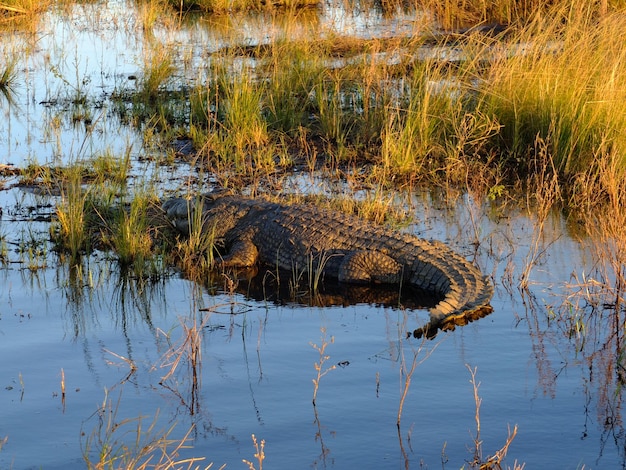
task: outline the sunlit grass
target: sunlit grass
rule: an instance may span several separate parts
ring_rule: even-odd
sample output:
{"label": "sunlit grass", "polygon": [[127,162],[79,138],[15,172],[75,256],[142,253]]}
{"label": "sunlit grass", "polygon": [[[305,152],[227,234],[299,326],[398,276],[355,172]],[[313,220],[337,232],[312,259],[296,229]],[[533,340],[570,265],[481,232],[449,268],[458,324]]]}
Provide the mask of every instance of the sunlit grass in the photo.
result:
{"label": "sunlit grass", "polygon": [[82,168],[78,166],[71,166],[69,170],[65,173],[65,180],[62,184],[61,197],[61,201],[56,208],[56,215],[57,221],[51,228],[53,238],[60,249],[69,253],[71,264],[77,263],[87,247],[88,239],[88,234],[86,220],[86,209],[89,194],[88,191],[83,191],[82,182]]}
{"label": "sunlit grass", "polygon": [[0,19],[5,20],[10,19],[14,19],[21,16],[29,16],[40,13],[46,10],[54,3],[53,0],[3,0],[0,4]]}
{"label": "sunlit grass", "polygon": [[456,28],[481,23],[499,22],[508,24],[527,21],[538,15],[548,15],[552,6],[560,6],[582,11],[598,16],[624,7],[625,3],[623,0],[606,0],[582,2],[567,0],[559,0],[548,2],[541,0],[528,0],[522,1],[514,0],[471,1],[445,0],[418,0],[418,4],[427,11],[431,12],[442,25],[447,28]]}
{"label": "sunlit grass", "polygon": [[102,404],[92,418],[95,423],[93,430],[85,436],[83,443],[83,458],[88,469],[93,470],[113,469],[130,470],[140,470],[151,469],[162,470],[212,468],[211,464],[201,467],[199,463],[204,461],[205,457],[180,458],[181,451],[190,447],[193,424],[181,438],[174,438],[175,424],[164,430],[158,429],[159,417],[158,411],[151,417],[124,418],[118,415],[121,396],[114,402],[109,398],[107,390]]}
{"label": "sunlit grass", "polygon": [[317,0],[179,0],[169,0],[172,7],[182,12],[197,10],[215,13],[223,13],[244,10],[258,10],[264,8],[278,7],[283,8],[289,8],[311,6],[317,4]]}
{"label": "sunlit grass", "polygon": [[[528,164],[537,138],[547,143],[549,156],[560,178],[566,182],[579,181],[583,174],[594,175],[601,169],[595,164],[606,159],[615,161],[622,174],[625,167],[626,138],[623,132],[626,121],[626,111],[622,105],[626,97],[626,54],[622,46],[626,37],[624,31],[625,21],[622,15],[606,15],[599,19],[585,12],[574,15],[568,8],[555,11],[551,19],[540,18],[527,29],[508,46],[515,54],[501,56],[495,60],[479,89],[480,101],[479,108],[503,126],[496,139],[503,164],[510,165],[523,174],[532,170]],[[565,184],[572,202],[580,200],[578,185]],[[604,188],[596,187],[596,191],[604,192]],[[582,177],[589,183],[590,178]]]}
{"label": "sunlit grass", "polygon": [[17,85],[19,78],[19,72],[17,68],[17,58],[5,57],[4,63],[0,67],[0,93],[9,103],[13,103]]}
{"label": "sunlit grass", "polygon": [[153,255],[153,245],[147,213],[150,202],[150,196],[139,193],[133,193],[127,208],[117,211],[117,217],[112,221],[110,242],[121,266],[127,268],[133,266],[138,274],[144,271]]}

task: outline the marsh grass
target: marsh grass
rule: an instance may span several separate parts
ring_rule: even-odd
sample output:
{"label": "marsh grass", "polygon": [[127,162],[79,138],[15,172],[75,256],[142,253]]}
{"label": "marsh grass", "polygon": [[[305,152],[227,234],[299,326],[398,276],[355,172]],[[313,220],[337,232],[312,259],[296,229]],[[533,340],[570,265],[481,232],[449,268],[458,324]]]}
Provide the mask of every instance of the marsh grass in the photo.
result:
{"label": "marsh grass", "polygon": [[172,77],[176,69],[173,62],[173,52],[166,48],[159,47],[145,55],[142,77],[139,81],[139,95],[144,100],[152,100],[157,97],[160,91],[162,91]]}
{"label": "marsh grass", "polygon": [[36,232],[30,228],[27,228],[22,231],[21,237],[18,246],[18,251],[20,256],[19,260],[21,264],[25,266],[30,272],[35,273],[48,267],[48,254],[49,256],[47,240],[43,239],[40,233]]}
{"label": "marsh grass", "polygon": [[[200,321],[195,315],[191,318],[180,318],[180,325],[182,330],[181,339],[177,343],[172,342],[171,333],[160,332],[166,337],[169,347],[161,359],[160,368],[166,371],[158,383],[172,392],[187,408],[190,415],[196,415],[200,410],[200,397],[202,382],[202,356],[203,332],[210,317],[210,313],[203,315]],[[185,381],[190,381],[187,395],[182,393],[181,386]],[[177,374],[184,378],[176,378]]]}
{"label": "marsh grass", "polygon": [[596,16],[603,15],[613,10],[624,6],[623,0],[604,0],[585,2],[556,1],[548,2],[541,0],[526,0],[522,2],[515,0],[471,1],[445,0],[420,0],[416,2],[427,11],[431,12],[442,26],[447,29],[461,28],[470,25],[495,22],[507,24],[516,23],[523,23],[531,20],[536,16],[549,14],[551,5],[566,5],[579,10],[584,10]]}
{"label": "marsh grass", "polygon": [[[150,224],[148,216],[148,208],[152,201],[149,195],[145,193],[133,193],[127,208],[118,210],[116,219],[112,222],[110,243],[122,268],[134,267],[133,272],[144,275],[148,274],[150,263],[155,255],[153,248],[153,241]],[[122,208],[126,205],[122,203]]]}
{"label": "marsh grass", "polygon": [[267,80],[264,91],[266,95],[265,102],[266,115],[270,129],[292,135],[300,129],[309,127],[309,114],[312,108],[310,95],[315,86],[319,86],[320,81],[325,68],[322,59],[323,57],[313,44],[306,42],[297,43],[276,41],[265,54],[260,56],[260,72]]}
{"label": "marsh grass", "polygon": [[566,6],[552,9],[550,16],[540,16],[515,38],[515,55],[497,60],[488,72],[487,84],[481,91],[486,111],[495,115],[503,127],[501,134],[502,141],[511,158],[523,169],[531,143],[538,137],[550,143],[550,151],[559,174],[566,178],[579,172],[583,172],[592,164],[595,152],[610,142],[607,151],[623,152],[626,142],[621,131],[626,115],[619,103],[624,99],[626,76],[623,66],[626,57],[622,48],[624,20],[622,15],[608,15],[598,18],[587,11],[574,11]]}
{"label": "marsh grass", "polygon": [[313,6],[317,4],[317,0],[169,0],[169,3],[182,14],[186,12],[195,10],[220,14],[236,11],[251,10],[258,10],[272,8],[299,8],[309,6]]}
{"label": "marsh grass", "polygon": [[61,191],[61,201],[56,207],[56,223],[51,228],[53,239],[61,250],[70,253],[70,264],[75,264],[88,247],[89,238],[87,230],[86,215],[89,196],[89,191],[83,190],[82,181],[82,169],[78,166],[70,166],[65,175],[67,179]]}
{"label": "marsh grass", "polygon": [[14,57],[7,56],[5,58],[4,62],[0,68],[0,93],[10,105],[14,103],[14,97],[19,79],[19,72],[17,66],[17,59]]}
{"label": "marsh grass", "polygon": [[[198,469],[200,462],[204,461],[205,457],[185,458],[179,458],[180,451],[189,448],[190,435],[193,430],[193,424],[182,438],[171,438],[175,430],[175,424],[164,430],[158,430],[159,415],[158,410],[152,419],[140,416],[135,418],[123,418],[118,416],[121,398],[121,392],[115,404],[109,397],[108,391],[105,390],[105,400],[92,417],[96,422],[94,429],[89,433],[82,434],[87,436],[81,444],[83,448],[83,457],[88,469],[93,470],[115,469],[128,470],[145,470],[150,469],[159,470]],[[205,469],[212,468],[210,463]]]}
{"label": "marsh grass", "polygon": [[190,321],[181,318],[180,323],[182,330],[182,338],[178,345],[172,345],[165,354],[162,361],[161,368],[167,369],[167,373],[160,379],[162,383],[170,379],[177,371],[181,362],[187,362],[193,377],[193,384],[197,389],[200,385],[200,376],[199,374],[202,362],[202,330],[208,321],[209,315],[205,315],[199,323],[195,317]]}
{"label": "marsh grass", "polygon": [[0,28],[9,27],[16,27],[34,29],[41,15],[49,9],[56,3],[63,4],[64,0],[55,2],[54,0],[3,0],[0,4]]}
{"label": "marsh grass", "polygon": [[553,211],[561,202],[561,190],[556,169],[549,153],[547,144],[538,138],[536,146],[536,153],[533,159],[533,168],[529,177],[529,194],[533,195],[532,200],[528,201],[528,206],[534,208],[535,221],[529,250],[525,257],[522,271],[519,281],[520,288],[527,290],[531,271],[545,252],[547,247],[543,241],[545,224]]}
{"label": "marsh grass", "polygon": [[216,222],[213,226],[207,227],[202,214],[202,203],[201,200],[195,205],[189,203],[189,212],[188,216],[189,224],[189,235],[184,237],[177,236],[174,246],[174,259],[176,263],[189,278],[193,280],[200,281],[204,280],[209,272],[214,268],[216,263],[215,256],[217,245],[217,238],[216,240],[217,229]]}

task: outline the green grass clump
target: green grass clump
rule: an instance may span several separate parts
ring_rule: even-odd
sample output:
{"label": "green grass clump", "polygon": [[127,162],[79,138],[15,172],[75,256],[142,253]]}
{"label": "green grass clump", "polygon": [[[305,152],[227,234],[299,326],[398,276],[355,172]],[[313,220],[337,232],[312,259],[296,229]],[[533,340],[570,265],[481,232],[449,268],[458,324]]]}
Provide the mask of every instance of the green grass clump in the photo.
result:
{"label": "green grass clump", "polygon": [[13,97],[15,93],[15,89],[17,85],[19,76],[18,73],[17,62],[16,58],[8,58],[0,68],[0,94],[5,98],[8,103],[12,104],[14,101]]}
{"label": "green grass clump", "polygon": [[111,229],[110,243],[122,268],[134,266],[137,271],[142,271],[148,264],[152,257],[152,240],[147,213],[150,200],[149,196],[145,194],[133,194],[127,208],[121,204],[116,216],[112,222]]}
{"label": "green grass clump", "polygon": [[592,15],[583,14],[573,17],[570,10],[557,10],[551,19],[540,18],[517,39],[518,46],[511,44],[512,50],[517,50],[517,54],[498,61],[491,67],[485,83],[479,88],[482,101],[480,108],[497,119],[503,126],[499,136],[501,148],[513,164],[527,171],[528,156],[538,138],[547,143],[557,171],[566,180],[589,170],[598,155],[626,155],[626,137],[623,132],[626,121],[626,109],[623,105],[626,95],[626,54],[624,48],[626,20],[621,14],[607,15],[599,19]]}
{"label": "green grass clump", "polygon": [[87,250],[89,240],[86,216],[89,197],[89,191],[82,189],[82,168],[78,166],[70,166],[65,173],[66,178],[62,184],[61,195],[61,201],[56,208],[56,223],[51,226],[52,237],[58,249],[63,252],[67,252],[70,256],[70,264],[78,263],[82,254]]}
{"label": "green grass clump", "polygon": [[271,130],[287,133],[292,135],[303,126],[309,126],[309,115],[312,109],[310,98],[310,93],[321,80],[325,68],[322,62],[321,54],[310,44],[302,42],[297,44],[286,42],[277,42],[269,49],[268,53],[260,58],[260,73],[266,78],[264,106],[265,115]]}

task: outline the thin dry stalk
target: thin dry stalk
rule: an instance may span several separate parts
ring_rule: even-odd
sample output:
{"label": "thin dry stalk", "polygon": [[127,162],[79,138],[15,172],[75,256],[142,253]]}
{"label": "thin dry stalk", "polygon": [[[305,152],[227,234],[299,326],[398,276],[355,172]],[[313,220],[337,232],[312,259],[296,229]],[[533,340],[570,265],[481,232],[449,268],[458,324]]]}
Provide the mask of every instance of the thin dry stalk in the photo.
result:
{"label": "thin dry stalk", "polygon": [[314,389],[312,402],[315,408],[316,404],[316,399],[321,378],[329,372],[337,368],[335,364],[323,370],[324,363],[330,359],[330,356],[325,354],[326,347],[330,344],[334,343],[334,338],[332,335],[329,342],[326,338],[326,327],[320,328],[321,334],[321,347],[311,341],[310,344],[319,354],[319,362],[314,363],[314,367],[317,373],[316,378],[312,379],[314,385]]}
{"label": "thin dry stalk", "polygon": [[417,366],[423,363],[430,356],[440,343],[438,343],[428,350],[420,361],[417,360],[419,355],[422,351],[426,340],[425,336],[418,350],[413,350],[413,355],[410,368],[407,368],[407,364],[405,359],[404,350],[403,348],[401,352],[401,374],[404,378],[404,382],[397,414],[397,422],[396,422],[398,429],[400,428],[401,418],[405,400],[408,394],[413,374]]}
{"label": "thin dry stalk", "polygon": [[[83,457],[89,470],[117,469],[122,470],[166,470],[199,469],[198,463],[204,461],[204,457],[177,459],[181,450],[190,448],[189,442],[191,433],[194,428],[193,424],[181,439],[173,439],[169,437],[175,429],[174,425],[164,431],[157,431],[156,427],[159,415],[158,410],[147,428],[144,425],[145,417],[119,419],[118,415],[121,398],[121,393],[114,405],[109,397],[106,389],[102,406],[92,415],[99,422],[83,444]],[[136,436],[129,442],[128,436]],[[213,464],[209,464],[204,470],[211,468]]]}
{"label": "thin dry stalk", "polygon": [[[476,432],[473,437],[474,445],[474,453],[473,460],[470,464],[471,468],[477,468],[480,470],[501,470],[503,462],[508,452],[510,446],[517,433],[518,428],[516,424],[512,431],[508,425],[508,436],[504,445],[492,455],[483,460],[482,445],[482,441],[480,437],[481,430],[480,411],[482,400],[478,393],[480,385],[476,378],[477,367],[472,368],[466,363],[466,367],[470,373],[471,377],[470,382],[472,385],[475,404],[475,412]],[[522,470],[526,464],[518,464],[516,460],[513,470]]]}
{"label": "thin dry stalk", "polygon": [[65,376],[64,370],[65,369],[61,368],[61,399],[63,412],[65,411],[66,397]]}
{"label": "thin dry stalk", "polygon": [[200,375],[198,370],[201,363],[202,330],[208,319],[208,315],[205,315],[199,324],[195,316],[190,325],[184,320],[180,319],[183,330],[182,340],[179,345],[171,348],[165,354],[161,367],[164,368],[169,368],[168,372],[160,379],[162,384],[174,375],[181,361],[187,360],[192,371],[194,384],[199,385]]}
{"label": "thin dry stalk", "polygon": [[[549,145],[542,139],[538,138],[536,143],[534,164],[535,168],[530,177],[530,185],[531,191],[534,196],[534,202],[536,217],[536,221],[532,236],[530,249],[525,258],[524,268],[519,280],[519,287],[527,290],[530,272],[544,253],[546,248],[542,243],[545,225],[547,219],[552,209],[561,199],[561,192],[558,177],[558,173],[554,165],[553,158],[549,151]],[[529,200],[528,206],[532,205]]]}
{"label": "thin dry stalk", "polygon": [[[130,359],[106,349],[104,351],[110,354],[123,361],[129,367],[129,371],[126,377],[120,381],[120,385],[124,383],[137,371],[137,367],[133,360]],[[111,361],[107,361],[108,364],[111,364]]]}
{"label": "thin dry stalk", "polygon": [[480,431],[481,427],[480,420],[480,408],[482,400],[478,394],[480,383],[476,381],[476,374],[477,368],[472,369],[469,365],[466,364],[466,367],[469,371],[471,375],[470,383],[472,384],[475,403],[475,411],[476,433],[473,438],[474,442],[474,462],[480,462],[482,459],[482,442],[480,439]]}
{"label": "thin dry stalk", "polygon": [[245,459],[242,459],[243,462],[248,465],[249,470],[255,470],[262,470],[263,466],[263,462],[265,458],[264,449],[265,444],[265,440],[261,440],[260,445],[257,441],[256,436],[252,433],[252,439],[256,452],[254,455],[258,463],[259,467],[258,469],[255,467],[254,463],[249,461]]}

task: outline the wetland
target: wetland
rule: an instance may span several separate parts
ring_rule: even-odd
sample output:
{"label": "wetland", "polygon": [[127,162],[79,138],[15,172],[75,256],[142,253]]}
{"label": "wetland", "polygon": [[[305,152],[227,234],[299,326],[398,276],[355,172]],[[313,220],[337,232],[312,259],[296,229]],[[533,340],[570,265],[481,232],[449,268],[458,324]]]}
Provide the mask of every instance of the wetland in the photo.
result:
{"label": "wetland", "polygon": [[[626,436],[621,410],[624,381],[624,261],[626,257],[626,106],[626,6],[621,1],[489,2],[379,2],[265,3],[145,0],[31,2],[16,0],[0,3],[0,322],[0,469],[393,468],[626,468]],[[304,202],[354,214],[375,224],[445,243],[477,266],[494,283],[493,313],[427,339],[406,336],[425,323],[438,298],[430,293],[376,286],[315,285],[299,273],[258,270],[229,272],[214,269],[210,239],[177,235],[159,210],[164,198],[192,195],[218,188],[287,204]]]}

